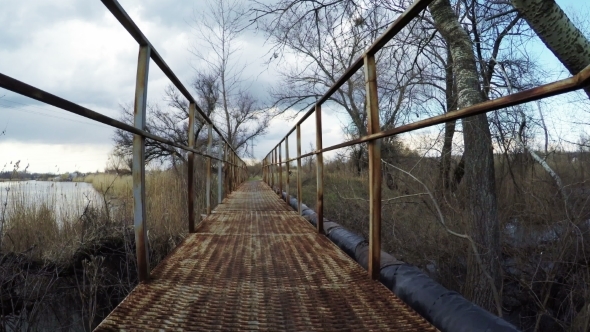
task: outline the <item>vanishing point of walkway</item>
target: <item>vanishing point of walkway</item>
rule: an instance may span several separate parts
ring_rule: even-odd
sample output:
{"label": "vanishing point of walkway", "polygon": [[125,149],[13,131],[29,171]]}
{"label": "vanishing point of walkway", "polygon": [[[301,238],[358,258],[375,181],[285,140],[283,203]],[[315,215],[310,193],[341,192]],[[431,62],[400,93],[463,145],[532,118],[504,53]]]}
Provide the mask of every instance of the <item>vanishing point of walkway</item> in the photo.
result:
{"label": "vanishing point of walkway", "polygon": [[370,279],[366,271],[323,235],[319,235],[311,225],[294,211],[261,181],[251,181],[243,184],[217,207],[214,212],[202,221],[194,234],[190,234],[173,252],[152,271],[151,280],[136,287],[120,305],[98,326],[97,330],[175,330],[236,331],[250,330],[277,331],[289,330],[296,331],[436,331],[431,325],[401,301],[389,290],[378,282]]}

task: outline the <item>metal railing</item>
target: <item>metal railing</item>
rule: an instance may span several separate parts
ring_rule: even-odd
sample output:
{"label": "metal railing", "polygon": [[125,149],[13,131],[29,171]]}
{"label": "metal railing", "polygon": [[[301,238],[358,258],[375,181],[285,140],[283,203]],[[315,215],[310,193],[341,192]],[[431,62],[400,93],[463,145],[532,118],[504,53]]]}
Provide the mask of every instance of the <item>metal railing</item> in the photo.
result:
{"label": "metal railing", "polygon": [[[238,185],[246,179],[246,164],[207,115],[199,107],[193,97],[161,57],[153,46],[116,0],[100,0],[139,44],[139,51],[134,106],[134,126],[127,124],[96,112],[0,73],[0,87],[84,117],[133,134],[133,163],[132,168],[134,207],[134,223],[138,276],[140,282],[147,281],[150,275],[146,217],[145,182],[145,139],[148,138],[189,152],[187,165],[188,215],[188,229],[190,233],[195,233],[195,219],[194,202],[195,198],[194,179],[194,161],[197,154],[206,157],[206,204],[207,214],[211,214],[211,167],[212,160],[218,161],[218,202],[221,203],[222,186],[225,195],[236,189]],[[152,134],[146,131],[146,118],[147,88],[150,58],[155,63],[189,102],[189,115],[188,146]],[[208,128],[207,153],[195,149],[195,135],[194,124],[196,112],[201,116]],[[212,155],[213,130],[217,133],[223,144],[223,155],[218,157]],[[221,169],[225,170],[225,181],[222,181]]]}
{"label": "metal railing", "polygon": [[[492,100],[387,130],[380,131],[375,59],[375,54],[380,50],[398,33],[434,0],[415,0],[392,24],[345,72],[336,82],[304,115],[265,157],[263,161],[263,180],[274,188],[276,184],[281,193],[283,192],[283,164],[286,164],[287,175],[290,162],[297,160],[297,186],[298,210],[301,215],[302,194],[301,181],[301,158],[316,155],[317,200],[316,207],[318,232],[323,233],[323,153],[338,149],[363,143],[368,143],[369,163],[369,252],[368,273],[374,279],[378,279],[380,270],[381,226],[381,139],[463,118],[529,102],[577,90],[590,85],[590,65],[572,77]],[[321,106],[349,79],[364,66],[366,93],[366,107],[368,127],[367,135],[324,148],[322,142]],[[301,124],[315,112],[316,126],[316,151],[301,155]],[[297,157],[289,159],[288,138],[295,131],[296,132],[297,150]],[[289,176],[287,176],[285,187],[287,194],[285,198],[289,202]],[[284,141],[286,150],[286,157],[283,161],[281,150]]]}

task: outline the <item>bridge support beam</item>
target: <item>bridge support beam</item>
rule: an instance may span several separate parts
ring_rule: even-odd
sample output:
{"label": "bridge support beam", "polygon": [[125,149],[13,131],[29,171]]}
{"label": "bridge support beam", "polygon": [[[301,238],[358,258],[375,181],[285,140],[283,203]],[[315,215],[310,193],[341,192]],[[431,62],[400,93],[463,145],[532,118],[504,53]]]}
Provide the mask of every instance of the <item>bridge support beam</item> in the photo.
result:
{"label": "bridge support beam", "polygon": [[[211,158],[207,156],[207,163],[206,168],[207,168],[206,191],[206,199],[207,215],[211,214],[211,175],[212,177],[211,170]],[[212,146],[212,124],[208,124],[208,138],[207,153],[210,157],[211,154]]]}
{"label": "bridge support beam", "polygon": [[[324,195],[323,176],[323,152],[316,153],[316,167],[317,189],[317,231],[322,234],[324,233],[323,222],[323,199]],[[315,108],[316,124],[316,150],[319,151],[323,149],[322,140],[322,124],[321,105],[316,104]]]}
{"label": "bridge support beam", "polygon": [[278,148],[278,167],[279,171],[278,172],[279,192],[280,197],[282,198],[283,186],[283,181],[282,162],[282,143],[279,143]]}
{"label": "bridge support beam", "polygon": [[217,186],[218,192],[218,204],[222,204],[223,194],[223,189],[222,185],[223,185],[222,173],[223,161],[222,163],[223,157],[223,150],[221,146],[222,145],[218,145],[218,150],[219,148],[218,154],[218,158],[219,158],[218,162],[217,175],[217,182],[218,188]]}
{"label": "bridge support beam", "polygon": [[229,157],[228,150],[229,152],[228,146],[225,142],[224,145],[223,149],[224,153],[224,162],[223,177],[224,177],[223,186],[224,190],[223,191],[223,197],[227,199],[229,188]]}
{"label": "bridge support beam", "polygon": [[[369,167],[369,201],[370,206],[369,235],[369,253],[368,272],[372,279],[378,280],[380,273],[381,231],[381,184],[382,180],[381,169],[381,140],[368,141]],[[377,77],[375,59],[374,55],[370,54],[366,54],[364,58],[365,79],[366,87],[366,99],[368,131],[368,135],[374,134],[380,132],[377,86]]]}
{"label": "bridge support beam", "polygon": [[[133,186],[134,208],[134,225],[138,275],[140,283],[149,280],[149,255],[147,235],[146,210],[145,189],[145,137],[135,134],[133,140],[133,163],[132,168]],[[149,73],[150,49],[149,45],[142,45],[139,50],[134,107],[134,126],[138,129],[145,130],[148,77]]]}
{"label": "bridge support beam", "polygon": [[274,192],[275,188],[275,173],[276,152],[276,148],[272,150],[271,155],[271,167],[270,165],[271,173],[271,187],[273,190]]}
{"label": "bridge support beam", "polygon": [[288,135],[285,139],[285,149],[286,169],[286,193],[285,200],[288,204],[289,202],[289,195],[290,173],[289,150],[288,139]]}
{"label": "bridge support beam", "polygon": [[[188,211],[188,223],[189,233],[194,233],[195,229],[195,216],[194,203],[195,197],[194,182],[194,167],[195,155],[192,151],[188,153],[187,170],[187,177],[188,183],[187,187]],[[194,124],[196,107],[196,103],[190,103],[189,108],[188,140],[189,147],[194,149],[195,143],[195,133]]]}
{"label": "bridge support beam", "polygon": [[297,192],[298,208],[298,212],[300,216],[302,211],[301,205],[302,199],[302,191],[301,174],[302,170],[301,163],[301,130],[300,125],[297,125],[296,128],[297,151]]}

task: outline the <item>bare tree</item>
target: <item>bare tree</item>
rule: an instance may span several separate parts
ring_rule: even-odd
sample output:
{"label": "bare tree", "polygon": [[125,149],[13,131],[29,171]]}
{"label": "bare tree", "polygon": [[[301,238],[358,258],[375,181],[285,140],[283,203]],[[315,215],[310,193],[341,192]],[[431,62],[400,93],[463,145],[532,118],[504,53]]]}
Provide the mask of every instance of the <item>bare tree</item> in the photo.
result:
{"label": "bare tree", "polygon": [[[231,2],[222,0],[209,2],[207,9],[199,19],[195,19],[197,36],[202,43],[195,46],[192,52],[206,66],[197,68],[192,87],[196,94],[197,103],[208,117],[212,118],[224,136],[233,148],[247,154],[249,145],[259,136],[265,133],[271,116],[269,111],[258,106],[258,101],[246,91],[245,82],[242,78],[243,66],[239,63],[240,49],[236,47],[239,35],[242,31],[244,16],[237,1]],[[174,86],[170,85],[165,92],[165,106],[158,103],[148,103],[146,131],[184,145],[188,145],[188,127],[189,103]],[[170,162],[173,166],[186,161],[187,155],[185,151],[159,142],[147,139],[146,144],[146,161]],[[116,130],[114,139],[118,155],[131,155],[133,135],[124,131]],[[195,136],[196,148],[206,152],[207,133],[203,130],[206,122],[197,114]],[[133,108],[129,105],[121,105],[123,122],[133,124]]]}
{"label": "bare tree", "polygon": [[213,118],[221,127],[225,137],[235,149],[247,154],[249,144],[265,133],[272,115],[269,109],[262,108],[256,98],[247,91],[246,80],[244,76],[245,63],[240,61],[241,51],[239,46],[245,26],[247,16],[241,2],[234,0],[212,0],[207,2],[207,11],[195,15],[194,24],[197,40],[191,51],[199,61],[196,71],[198,76],[210,78],[211,83],[203,95],[208,95],[207,104],[214,109]]}
{"label": "bare tree", "polygon": [[[268,63],[276,63],[282,83],[272,90],[272,96],[276,106],[283,112],[294,109],[298,112],[305,110],[333,86],[344,72],[384,30],[392,20],[394,12],[378,2],[357,3],[344,1],[281,1],[273,5],[257,4],[254,10],[259,27],[265,32],[273,46],[272,55]],[[382,130],[400,125],[416,114],[425,112],[423,88],[420,84],[425,64],[422,57],[418,56],[422,41],[428,38],[429,34],[418,29],[403,32],[377,55],[380,120]],[[352,138],[367,135],[364,75],[359,71],[328,99],[334,110],[344,112],[350,121],[342,129]],[[366,151],[363,146],[353,148],[351,153],[359,174]],[[395,144],[384,144],[384,158],[389,159],[395,152]]]}
{"label": "bare tree", "polygon": [[[465,178],[468,195],[468,210],[470,215],[469,234],[478,247],[479,257],[471,253],[468,256],[468,265],[465,295],[477,304],[489,310],[502,314],[499,292],[502,283],[499,258],[501,254],[499,239],[499,230],[495,184],[495,177],[491,136],[488,121],[486,115],[477,115],[462,120],[465,155]],[[481,90],[475,56],[473,50],[473,42],[461,25],[459,19],[448,0],[435,0],[429,7],[437,29],[448,43],[453,61],[453,72],[456,78],[457,90],[457,107],[462,108],[483,102],[483,95]]]}

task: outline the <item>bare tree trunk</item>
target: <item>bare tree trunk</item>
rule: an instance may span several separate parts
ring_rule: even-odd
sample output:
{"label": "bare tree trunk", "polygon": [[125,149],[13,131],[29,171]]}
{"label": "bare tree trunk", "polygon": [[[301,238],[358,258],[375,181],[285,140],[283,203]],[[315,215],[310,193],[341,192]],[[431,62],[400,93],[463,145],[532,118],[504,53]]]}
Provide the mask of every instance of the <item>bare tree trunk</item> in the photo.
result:
{"label": "bare tree trunk", "polygon": [[[440,173],[439,175],[441,188],[444,191],[448,191],[450,187],[450,173],[452,157],[452,143],[455,131],[456,124],[456,120],[445,123],[445,127],[444,140],[441,154]],[[456,109],[456,87],[453,72],[453,63],[450,49],[447,45],[447,58],[445,71],[446,91],[446,112],[452,111]]]}
{"label": "bare tree trunk", "polygon": [[[470,219],[468,232],[478,248],[479,258],[470,252],[468,256],[467,277],[464,291],[464,295],[475,303],[490,311],[502,314],[500,300],[494,297],[494,290],[501,289],[502,282],[499,259],[501,253],[499,241],[499,228],[497,214],[497,208],[494,165],[491,137],[487,116],[484,114],[462,119],[464,140],[465,176],[468,200],[467,205]],[[453,67],[457,88],[457,105],[461,108],[467,107],[483,101],[473,48],[473,43],[466,32],[461,26],[448,0],[435,0],[429,7],[438,30],[446,41],[450,48],[454,63]]]}
{"label": "bare tree trunk", "polygon": [[[511,0],[512,5],[516,8],[530,26],[543,42],[572,74],[576,74],[590,64],[590,42],[576,26],[571,21],[559,6],[554,0]],[[590,99],[590,86],[584,89]]]}

